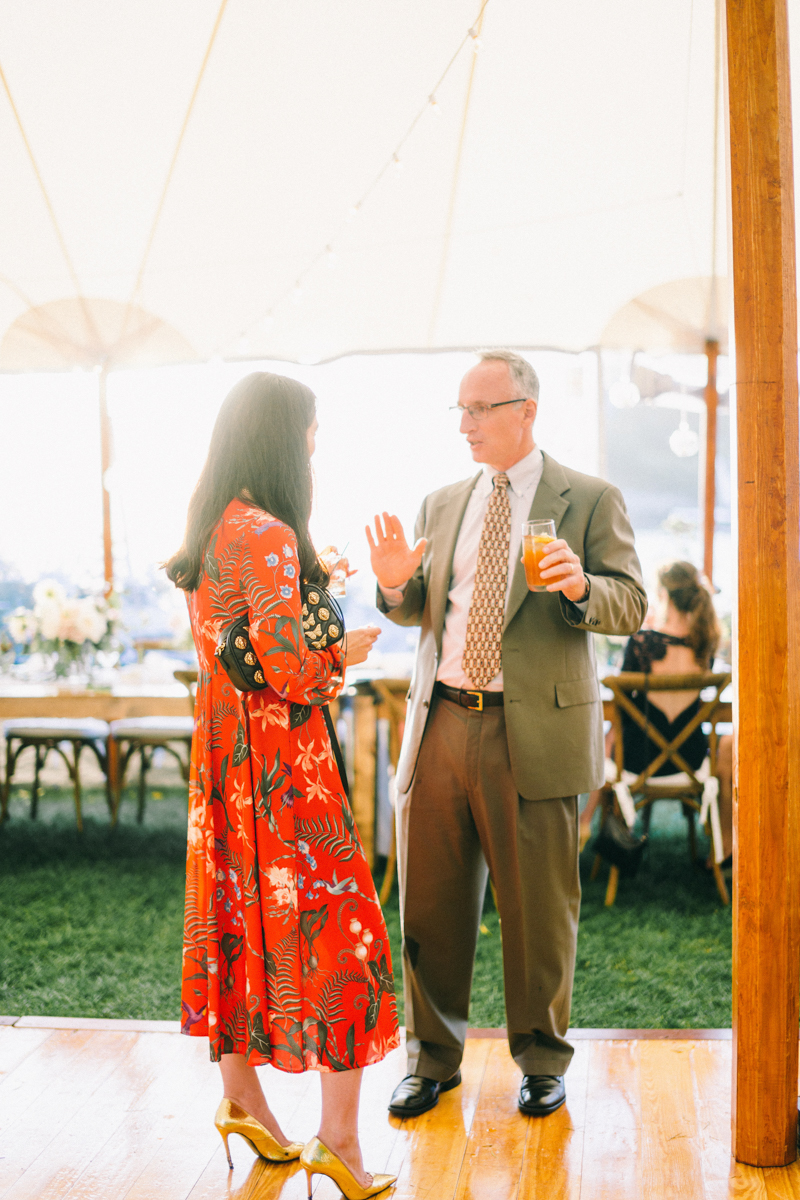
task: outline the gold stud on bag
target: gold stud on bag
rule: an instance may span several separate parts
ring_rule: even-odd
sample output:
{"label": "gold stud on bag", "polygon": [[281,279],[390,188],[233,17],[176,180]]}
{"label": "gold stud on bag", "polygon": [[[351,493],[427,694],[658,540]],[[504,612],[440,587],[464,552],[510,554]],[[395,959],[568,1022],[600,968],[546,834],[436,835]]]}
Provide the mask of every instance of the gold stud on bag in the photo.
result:
{"label": "gold stud on bag", "polygon": [[[249,627],[247,614],[243,614],[221,633],[215,654],[234,685],[240,691],[260,690],[268,686],[257,656],[248,637]],[[312,649],[321,651],[340,641],[345,631],[343,615],[336,600],[318,585],[310,586],[301,584],[303,600],[301,624],[306,642]]]}

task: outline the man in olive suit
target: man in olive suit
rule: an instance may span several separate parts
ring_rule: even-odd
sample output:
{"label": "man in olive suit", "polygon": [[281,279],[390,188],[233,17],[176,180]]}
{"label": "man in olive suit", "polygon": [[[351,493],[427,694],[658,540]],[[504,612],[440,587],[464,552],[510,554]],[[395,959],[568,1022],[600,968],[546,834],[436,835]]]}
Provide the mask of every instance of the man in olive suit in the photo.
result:
{"label": "man in olive suit", "polygon": [[[409,1075],[394,1089],[390,1112],[407,1117],[429,1110],[460,1078],[476,943],[488,873],[494,885],[502,928],[507,1031],[511,1052],[523,1074],[518,1107],[525,1113],[546,1116],[565,1101],[564,1074],[574,1051],[565,1038],[569,1021],[579,909],[577,794],[598,788],[603,780],[602,712],[591,633],[632,634],[642,626],[647,603],[629,521],[620,492],[602,480],[567,469],[537,447],[533,435],[540,384],[529,362],[509,351],[486,352],[464,378],[459,391],[460,426],[482,471],[471,479],[442,488],[424,500],[410,548],[398,519],[385,513],[368,533],[381,610],[399,625],[422,625],[397,780],[397,817]],[[529,592],[520,558],[523,521],[549,518],[556,524],[556,537],[541,565],[547,592]]]}

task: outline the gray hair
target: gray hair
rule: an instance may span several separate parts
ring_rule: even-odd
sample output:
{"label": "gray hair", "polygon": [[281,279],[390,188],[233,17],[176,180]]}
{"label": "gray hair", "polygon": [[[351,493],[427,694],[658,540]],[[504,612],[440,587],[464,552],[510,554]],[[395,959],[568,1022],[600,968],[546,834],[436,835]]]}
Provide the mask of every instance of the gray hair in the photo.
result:
{"label": "gray hair", "polygon": [[520,398],[530,398],[538,401],[539,389],[539,380],[536,372],[530,363],[520,355],[509,349],[482,349],[477,352],[481,361],[501,361],[507,364],[510,377],[520,394]]}

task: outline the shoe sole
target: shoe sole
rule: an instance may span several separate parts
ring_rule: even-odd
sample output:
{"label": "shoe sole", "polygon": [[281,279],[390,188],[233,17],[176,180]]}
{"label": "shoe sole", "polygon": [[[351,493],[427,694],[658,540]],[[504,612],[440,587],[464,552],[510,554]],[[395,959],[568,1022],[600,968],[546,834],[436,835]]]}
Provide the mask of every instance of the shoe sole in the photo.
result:
{"label": "shoe sole", "polygon": [[566,1095],[558,1103],[548,1106],[526,1107],[520,1102],[517,1109],[525,1115],[536,1116],[546,1116],[556,1111],[566,1103]]}
{"label": "shoe sole", "polygon": [[442,1083],[438,1093],[433,1101],[423,1106],[412,1109],[405,1107],[395,1107],[390,1104],[388,1110],[390,1114],[401,1118],[421,1115],[435,1107],[438,1102],[439,1097],[444,1093],[453,1089],[462,1083],[460,1072],[455,1077]]}

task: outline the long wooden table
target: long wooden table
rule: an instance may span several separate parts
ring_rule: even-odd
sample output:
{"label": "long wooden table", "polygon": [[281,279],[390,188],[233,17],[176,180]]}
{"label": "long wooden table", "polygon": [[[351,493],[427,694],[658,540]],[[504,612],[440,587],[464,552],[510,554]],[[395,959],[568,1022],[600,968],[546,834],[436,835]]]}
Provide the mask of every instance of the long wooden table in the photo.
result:
{"label": "long wooden table", "polygon": [[42,718],[61,717],[78,719],[91,717],[109,721],[126,718],[150,716],[184,716],[192,712],[192,703],[187,692],[183,695],[117,695],[105,692],[95,692],[85,691],[72,694],[28,695],[0,695],[0,721],[21,718]]}

